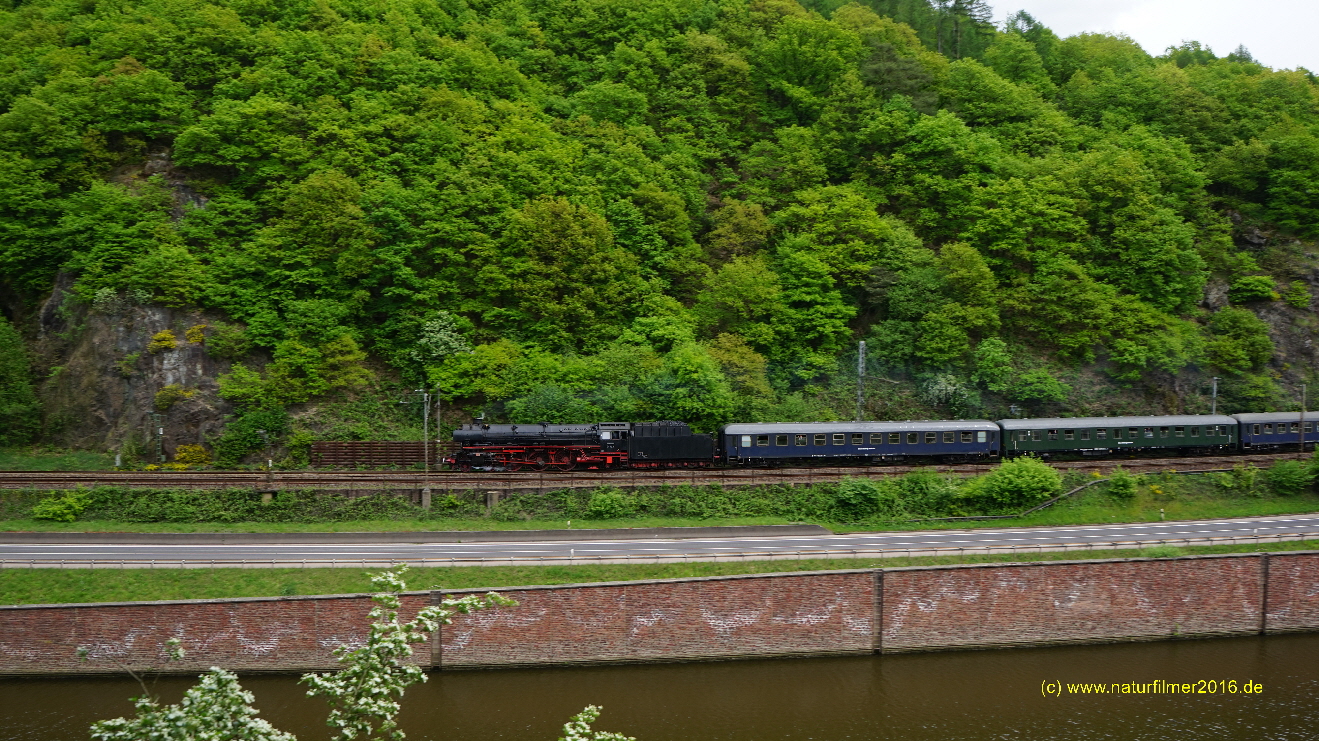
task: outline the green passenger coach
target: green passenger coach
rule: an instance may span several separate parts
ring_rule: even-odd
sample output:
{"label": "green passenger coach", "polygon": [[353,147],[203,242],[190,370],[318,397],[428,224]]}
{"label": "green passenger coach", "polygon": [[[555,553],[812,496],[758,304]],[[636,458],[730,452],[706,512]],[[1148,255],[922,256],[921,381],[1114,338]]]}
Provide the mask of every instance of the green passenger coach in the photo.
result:
{"label": "green passenger coach", "polygon": [[1095,456],[1138,451],[1176,450],[1181,453],[1229,451],[1236,446],[1237,420],[1224,415],[1184,415],[1180,416],[1157,416],[1005,419],[998,422],[1003,431],[1002,451],[1005,456],[1029,454],[1047,455],[1067,452]]}

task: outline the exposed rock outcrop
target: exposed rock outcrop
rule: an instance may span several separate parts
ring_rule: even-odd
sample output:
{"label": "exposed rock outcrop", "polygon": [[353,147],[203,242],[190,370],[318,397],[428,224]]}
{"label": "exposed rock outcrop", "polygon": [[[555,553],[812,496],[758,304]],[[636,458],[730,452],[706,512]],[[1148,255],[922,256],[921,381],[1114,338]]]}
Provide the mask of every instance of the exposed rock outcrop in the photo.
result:
{"label": "exposed rock outcrop", "polygon": [[[217,375],[228,370],[229,363],[208,356],[202,343],[188,340],[188,328],[211,323],[201,312],[125,302],[95,309],[77,301],[63,279],[40,311],[38,351],[50,373],[39,388],[46,411],[44,439],[57,445],[117,452],[133,446],[149,461],[156,455],[156,428],[163,428],[161,444],[167,457],[181,444],[201,443],[218,434],[231,407],[217,396]],[[173,403],[157,409],[157,394],[167,387],[176,387]],[[153,337],[167,330],[175,336],[173,347],[161,342],[152,345]],[[155,425],[153,415],[159,413],[159,425]]]}

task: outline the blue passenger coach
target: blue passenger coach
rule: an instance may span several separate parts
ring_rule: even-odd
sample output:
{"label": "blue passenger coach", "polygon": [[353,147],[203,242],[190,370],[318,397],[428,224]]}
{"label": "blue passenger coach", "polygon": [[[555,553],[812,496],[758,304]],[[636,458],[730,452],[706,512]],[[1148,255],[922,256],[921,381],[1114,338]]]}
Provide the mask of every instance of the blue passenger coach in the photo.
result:
{"label": "blue passenger coach", "polygon": [[1231,415],[1239,424],[1239,438],[1242,450],[1262,450],[1277,449],[1302,443],[1319,443],[1319,432],[1315,429],[1319,419],[1319,412],[1310,412],[1306,411],[1303,420],[1300,412],[1267,413],[1246,413]]}
{"label": "blue passenger coach", "polygon": [[727,425],[719,431],[718,445],[725,460],[729,465],[769,465],[799,461],[851,463],[894,463],[914,459],[934,458],[949,461],[975,460],[997,456],[1000,450],[998,425],[987,420],[953,420],[945,421],[791,423],[755,423]]}

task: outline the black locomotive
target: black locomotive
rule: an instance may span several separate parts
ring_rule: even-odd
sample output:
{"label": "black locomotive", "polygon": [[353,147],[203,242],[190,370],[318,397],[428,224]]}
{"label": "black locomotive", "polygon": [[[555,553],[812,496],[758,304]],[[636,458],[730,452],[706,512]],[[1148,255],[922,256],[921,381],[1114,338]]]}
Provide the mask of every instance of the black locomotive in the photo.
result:
{"label": "black locomotive", "polygon": [[572,470],[579,467],[596,469],[637,468],[708,467],[716,460],[713,439],[708,435],[694,433],[686,423],[673,420],[641,423],[603,423],[574,425],[536,424],[506,425],[474,424],[464,426],[454,432],[454,440],[460,449],[445,461],[460,470]]}

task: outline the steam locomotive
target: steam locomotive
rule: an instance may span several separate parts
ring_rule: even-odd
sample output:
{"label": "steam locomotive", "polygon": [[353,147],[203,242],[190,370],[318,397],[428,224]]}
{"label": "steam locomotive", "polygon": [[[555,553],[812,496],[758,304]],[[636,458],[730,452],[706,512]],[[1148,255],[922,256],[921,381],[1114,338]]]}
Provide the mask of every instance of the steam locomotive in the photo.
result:
{"label": "steam locomotive", "polygon": [[1319,443],[1319,411],[1257,414],[967,420],[800,423],[756,423],[724,425],[715,436],[693,432],[687,423],[675,421],[558,425],[545,423],[514,425],[471,424],[454,431],[456,451],[444,461],[457,470],[515,471],[532,470],[699,468],[722,466],[878,465],[882,464],[983,461],[1028,454],[1048,457],[1059,454],[1097,456],[1154,453],[1185,455],[1208,454],[1244,454],[1294,449],[1307,443]]}

